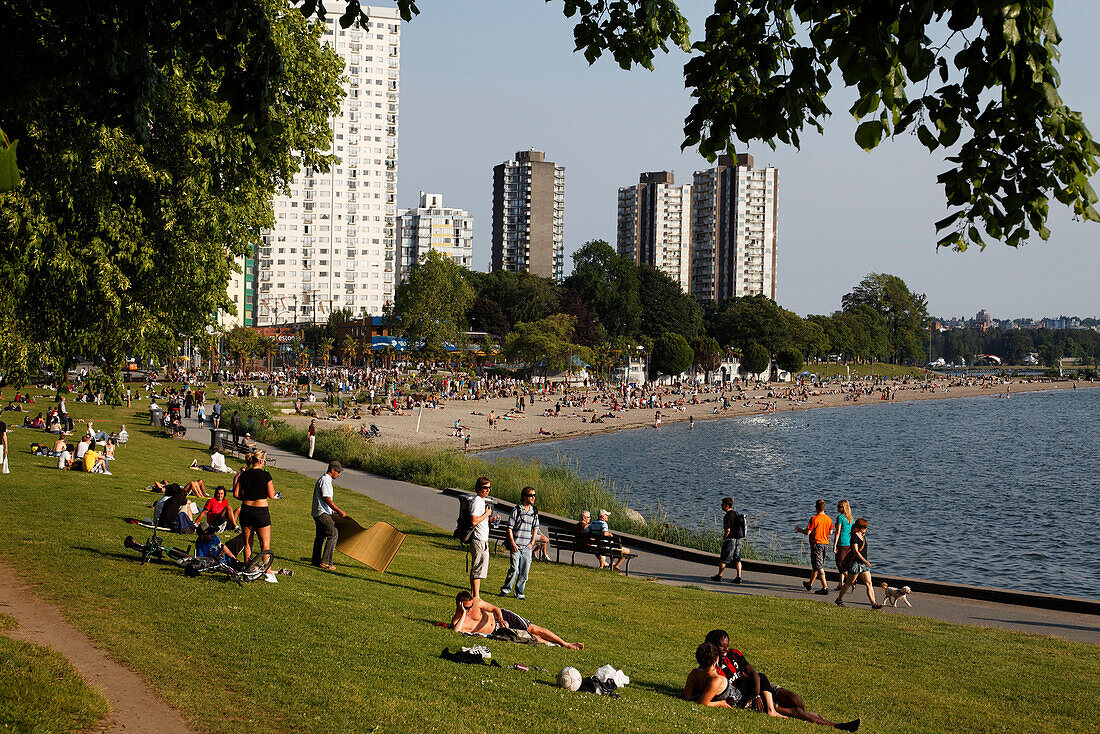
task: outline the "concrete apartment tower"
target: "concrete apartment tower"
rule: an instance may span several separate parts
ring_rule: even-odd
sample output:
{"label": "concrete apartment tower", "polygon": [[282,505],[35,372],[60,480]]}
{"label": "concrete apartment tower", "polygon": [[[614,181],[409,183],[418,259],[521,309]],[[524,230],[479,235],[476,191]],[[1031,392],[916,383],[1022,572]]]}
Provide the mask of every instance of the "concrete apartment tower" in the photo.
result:
{"label": "concrete apartment tower", "polygon": [[692,196],[692,217],[691,294],[699,300],[722,302],[730,298],[763,294],[775,301],[776,293],[778,171],[775,167],[755,168],[752,155],[742,154],[735,158],[720,156],[716,168],[695,172]]}
{"label": "concrete apartment tower", "polygon": [[639,265],[648,264],[672,277],[685,292],[690,292],[691,271],[690,266],[692,206],[691,185],[675,185],[673,172],[650,172],[641,174],[638,185],[618,189],[617,248],[619,254],[630,259]]}
{"label": "concrete apartment tower", "polygon": [[397,273],[399,282],[407,278],[410,268],[432,248],[454,260],[456,264],[468,268],[472,268],[473,238],[473,220],[468,211],[443,207],[443,195],[426,193],[421,190],[418,208],[400,211],[397,220],[398,224]]}
{"label": "concrete apartment tower", "polygon": [[524,271],[559,281],[563,278],[564,250],[565,167],[546,160],[543,152],[532,150],[517,152],[515,158],[493,167],[492,270]]}
{"label": "concrete apartment tower", "polygon": [[294,177],[289,195],[274,198],[275,228],[264,233],[256,268],[256,325],[326,321],[332,310],[349,309],[356,315],[381,315],[383,307],[392,300],[395,288],[400,37],[400,18],[396,8],[363,7],[370,19],[365,27],[340,28],[339,14],[329,13],[322,41],[334,49],[345,62],[341,111],[331,120],[334,136],[332,151],[338,159],[327,174],[307,168]]}

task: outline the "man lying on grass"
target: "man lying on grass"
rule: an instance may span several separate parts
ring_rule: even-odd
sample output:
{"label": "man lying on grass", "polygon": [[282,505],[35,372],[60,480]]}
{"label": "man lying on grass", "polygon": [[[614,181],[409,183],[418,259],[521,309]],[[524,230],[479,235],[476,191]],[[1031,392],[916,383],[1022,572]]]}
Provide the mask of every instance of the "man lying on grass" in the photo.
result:
{"label": "man lying on grass", "polygon": [[501,629],[508,628],[526,631],[542,642],[555,644],[571,649],[580,650],[584,647],[583,643],[568,643],[551,631],[533,624],[511,611],[497,607],[474,596],[466,589],[456,594],[456,610],[450,626],[456,631],[468,634],[484,634],[489,635]]}

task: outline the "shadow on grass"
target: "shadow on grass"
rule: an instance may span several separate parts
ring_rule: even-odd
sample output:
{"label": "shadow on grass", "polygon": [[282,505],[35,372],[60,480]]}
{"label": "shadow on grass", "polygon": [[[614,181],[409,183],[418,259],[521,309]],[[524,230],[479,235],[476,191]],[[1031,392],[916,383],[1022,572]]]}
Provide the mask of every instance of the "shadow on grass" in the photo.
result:
{"label": "shadow on grass", "polygon": [[91,554],[95,554],[107,558],[112,558],[117,560],[132,561],[136,561],[140,566],[140,556],[133,552],[128,553],[117,551],[111,551],[86,547],[80,546],[71,546],[71,550],[79,551]]}
{"label": "shadow on grass", "polygon": [[682,695],[683,689],[666,684],[640,680],[632,677],[630,681],[630,686],[655,693],[659,695],[668,696],[676,699],[680,699]]}

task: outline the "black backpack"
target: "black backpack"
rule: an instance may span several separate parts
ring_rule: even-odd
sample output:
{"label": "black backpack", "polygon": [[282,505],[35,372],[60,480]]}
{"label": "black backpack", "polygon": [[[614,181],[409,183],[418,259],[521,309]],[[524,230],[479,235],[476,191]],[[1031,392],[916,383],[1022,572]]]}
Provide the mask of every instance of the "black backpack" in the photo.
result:
{"label": "black backpack", "polygon": [[731,532],[731,537],[735,539],[742,539],[746,537],[747,533],[747,522],[746,515],[735,512],[734,523]]}
{"label": "black backpack", "polygon": [[460,509],[455,529],[452,534],[454,538],[460,540],[463,544],[467,544],[471,541],[474,531],[471,508],[472,498],[460,498]]}

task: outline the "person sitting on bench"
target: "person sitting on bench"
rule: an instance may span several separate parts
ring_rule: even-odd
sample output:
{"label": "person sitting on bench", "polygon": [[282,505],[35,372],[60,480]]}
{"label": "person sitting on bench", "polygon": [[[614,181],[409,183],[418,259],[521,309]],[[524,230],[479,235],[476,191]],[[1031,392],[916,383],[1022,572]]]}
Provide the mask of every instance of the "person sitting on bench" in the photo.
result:
{"label": "person sitting on bench", "polygon": [[[615,538],[614,534],[610,531],[608,521],[610,513],[605,509],[600,509],[598,515],[599,519],[589,524],[586,531],[590,536],[596,538],[600,537]],[[619,571],[624,559],[622,554],[614,562],[612,566],[614,570]],[[600,563],[600,568],[607,568],[609,559],[602,556],[597,556]],[[628,548],[622,547],[621,550],[623,555],[629,553]]]}
{"label": "person sitting on bench", "polygon": [[497,607],[474,596],[467,589],[456,594],[456,612],[449,626],[456,631],[468,634],[491,634],[503,628],[508,628],[526,631],[541,642],[556,644],[570,649],[579,650],[584,648],[583,643],[569,643],[548,629],[535,625],[511,611]]}

